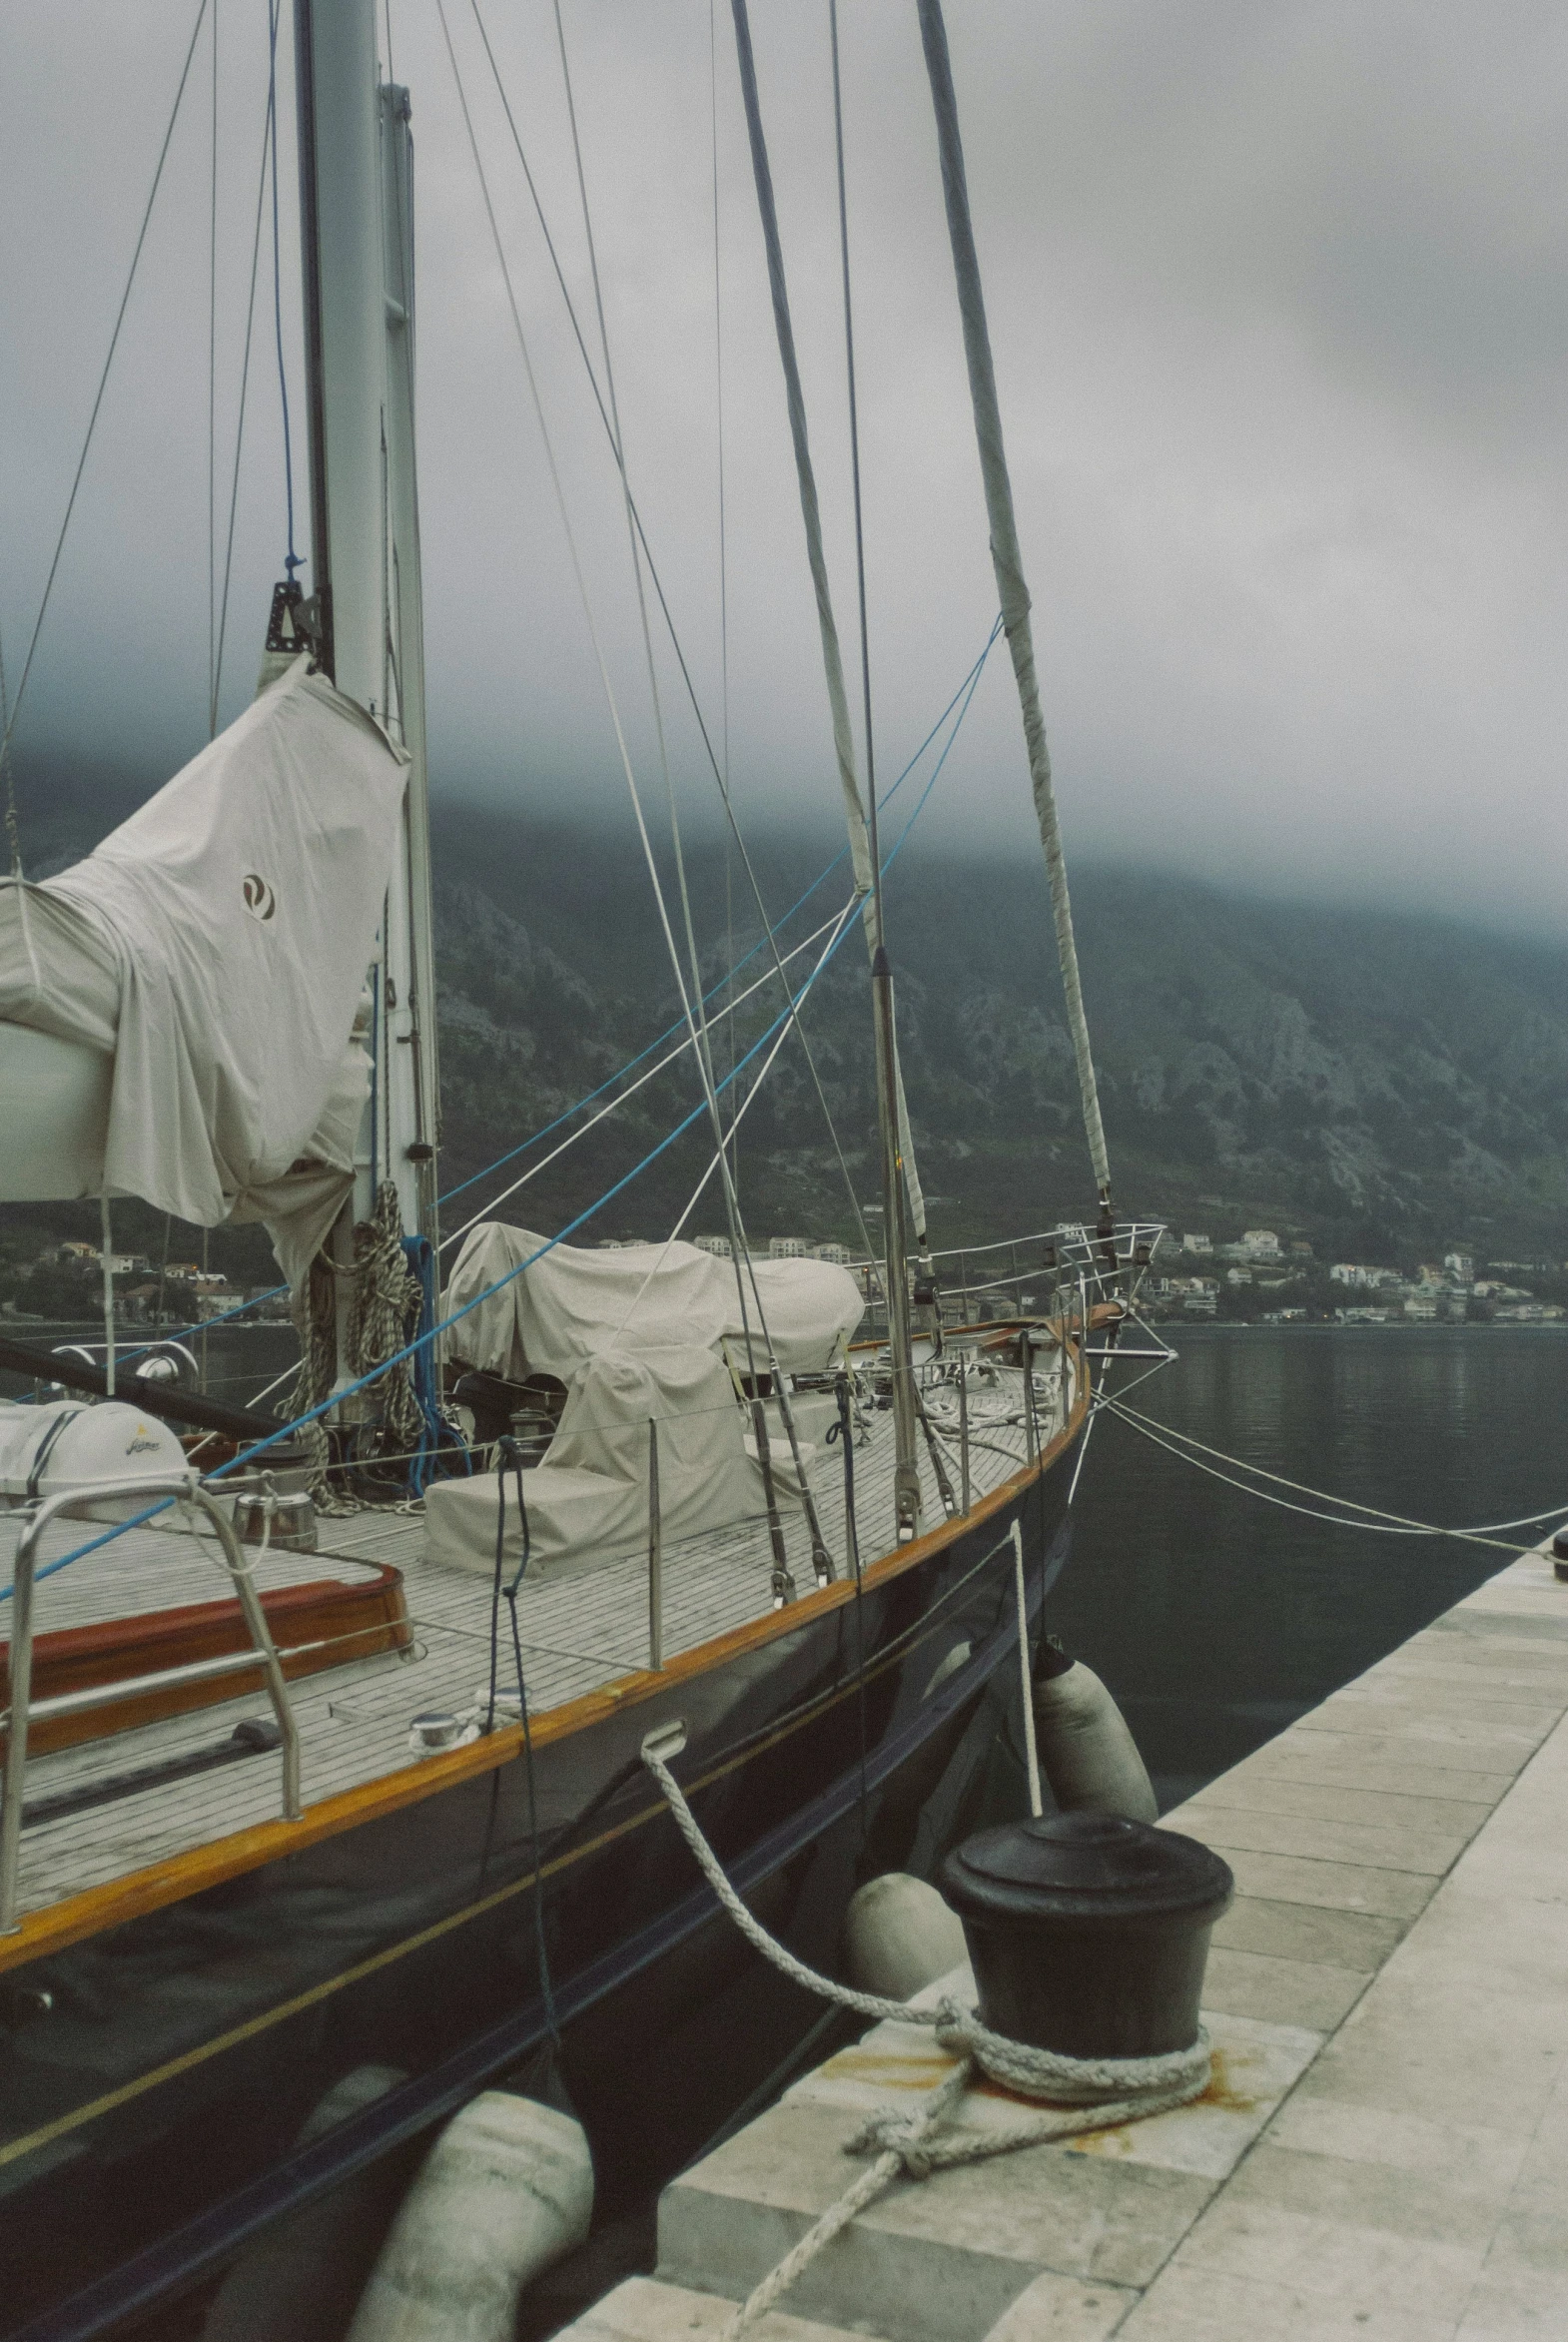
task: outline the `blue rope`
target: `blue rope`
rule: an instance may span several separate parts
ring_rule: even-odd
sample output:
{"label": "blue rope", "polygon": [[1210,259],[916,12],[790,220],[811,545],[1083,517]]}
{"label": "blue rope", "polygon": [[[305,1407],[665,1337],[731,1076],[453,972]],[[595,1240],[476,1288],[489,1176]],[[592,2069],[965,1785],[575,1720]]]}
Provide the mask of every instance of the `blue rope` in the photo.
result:
{"label": "blue rope", "polygon": [[270,0],[270,31],[268,117],[271,154],[275,329],[284,443],[288,549],[284,565],[291,580],[304,559],[296,553],[291,427],[282,325],[280,204],[278,166],[276,60],[281,0]]}
{"label": "blue rope", "polygon": [[[685,1026],[679,1017],[640,1052],[603,1082],[523,1142],[440,1196],[443,1206],[475,1184],[496,1172],[567,1123],[635,1070]],[[910,759],[879,801],[879,808],[886,808],[929,748],[956,707],[963,703],[953,730],[915,811],[918,816],[953,746],[1003,622],[999,614],[979,658]],[[847,844],[754,946],[701,997],[706,1008],[765,947],[770,938],[776,940],[796,914],[848,856]],[[912,825],[907,823],[883,868],[889,866]]]}
{"label": "blue rope", "polygon": [[[280,1425],[279,1430],[231,1459],[209,1476],[215,1480],[245,1465],[283,1439],[287,1438],[421,1350],[426,1353],[426,1367],[433,1387],[433,1344],[437,1337],[517,1278],[599,1212],[671,1147],[708,1110],[705,1098],[628,1172],[516,1267],[490,1285],[445,1320],[420,1331],[411,1342],[343,1391],[335,1393],[304,1416]],[[798,994],[792,994],[790,1007],[780,1014],[733,1069],[715,1087],[717,1096],[729,1088],[796,1012],[816,981],[825,971],[852,930],[848,919]],[[108,1544],[131,1528],[143,1525],[169,1508],[175,1500],[166,1498],[36,1572],[35,1583]],[[892,864],[918,818],[953,743],[951,738],[935,771],[883,863],[884,874]],[[962,696],[966,713],[984,665],[1002,624],[999,618],[975,670],[950,707]],[[11,1587],[0,1588],[0,1602],[11,1597]]]}
{"label": "blue rope", "polygon": [[[422,1349],[429,1349],[441,1335],[567,1239],[627,1187],[709,1110],[705,1097],[637,1165],[533,1253],[444,1320],[431,1326],[365,1375],[218,1467],[208,1478],[216,1480],[246,1465],[280,1441],[298,1432]],[[720,1094],[731,1085],[793,1015],[852,930],[848,920],[798,994],[716,1088]],[[172,1507],[176,1499],[166,1498],[35,1572],[35,1584]],[[0,1601],[10,1598],[12,1587],[0,1588]]]}

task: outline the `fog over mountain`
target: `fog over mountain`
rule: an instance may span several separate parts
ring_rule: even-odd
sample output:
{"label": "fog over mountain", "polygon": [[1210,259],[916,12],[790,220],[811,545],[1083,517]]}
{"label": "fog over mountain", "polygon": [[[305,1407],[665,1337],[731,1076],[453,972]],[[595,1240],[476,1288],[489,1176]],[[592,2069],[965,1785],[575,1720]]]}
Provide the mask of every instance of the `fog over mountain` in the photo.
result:
{"label": "fog over mountain", "polygon": [[[1075,918],[1119,1207],[1229,1236],[1256,1222],[1307,1236],[1322,1251],[1391,1261],[1460,1245],[1486,1256],[1568,1254],[1568,948],[1409,913],[1268,899],[1177,872],[1086,861],[1074,873]],[[641,848],[593,824],[445,803],[433,822],[445,1189],[454,1188],[543,1130],[658,1042],[680,1039],[681,1008]],[[917,827],[893,864],[885,894],[910,1107],[937,1244],[966,1244],[1089,1214],[1094,1200],[1041,855],[953,849]],[[739,1146],[742,1199],[754,1237],[793,1232],[857,1240],[856,1217],[803,1051],[792,1038],[745,1116]],[[721,1080],[783,1012],[753,897],[734,852],[700,836],[687,853],[692,904]],[[855,1192],[863,1206],[879,1197],[868,964],[854,920],[801,1014]],[[499,1205],[500,1216],[553,1231],[589,1208],[702,1103],[688,1055]],[[785,952],[824,931],[788,965],[803,982],[849,895],[840,835],[829,824],[756,837],[752,867]],[[707,1121],[699,1112],[690,1130],[585,1223],[580,1238],[669,1232],[711,1157]],[[30,824],[37,875],[77,859],[147,791],[54,773]],[[489,1203],[544,1148],[465,1189],[442,1215],[447,1230]],[[711,1180],[687,1231],[723,1231],[722,1203]],[[722,977],[737,963],[752,997],[730,1016]],[[678,932],[674,873],[663,849],[655,859]],[[757,1062],[725,1096],[746,1097]]]}
{"label": "fog over mountain", "polygon": [[[1567,564],[1564,555],[1568,22],[1544,1],[1281,1],[948,0],[949,26],[1069,852],[1248,887],[1554,929],[1560,920]],[[828,819],[836,783],[727,15],[704,0],[565,0],[563,11],[629,465],[702,702],[748,823]],[[433,773],[438,794],[589,817],[613,840],[630,834],[623,779],[435,11],[391,0],[386,63],[411,90],[418,155],[420,423]],[[17,732],[26,843],[54,755],[167,774],[205,737],[209,638],[209,230],[214,142],[210,18],[204,24]],[[0,632],[13,690],[27,650],[197,6],[195,0],[70,0],[0,14],[0,206],[11,225],[0,353]],[[995,610],[931,126],[912,6],[841,11],[879,765],[896,771],[977,655]],[[643,789],[661,793],[616,480],[469,8],[446,10],[611,677]],[[835,589],[847,635],[854,597],[826,12],[821,0],[764,0],[754,27]],[[222,582],[266,94],[265,9],[218,11],[214,505]],[[263,235],[224,680],[225,714],[251,690],[268,593],[287,546],[269,235]],[[501,76],[583,318],[592,301],[549,0],[485,11]],[[996,658],[927,820],[939,841],[1023,857],[1034,852],[1016,707]],[[288,11],[284,9],[281,316],[304,511]],[[659,651],[677,792],[693,819],[712,795],[665,645]],[[721,663],[715,244],[723,324],[727,692]]]}

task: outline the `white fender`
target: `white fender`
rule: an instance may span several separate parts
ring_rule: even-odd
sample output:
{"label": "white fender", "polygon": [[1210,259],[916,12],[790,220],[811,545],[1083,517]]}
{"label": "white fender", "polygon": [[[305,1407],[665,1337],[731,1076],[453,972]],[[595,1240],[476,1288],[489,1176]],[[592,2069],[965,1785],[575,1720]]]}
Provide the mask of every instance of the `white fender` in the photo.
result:
{"label": "white fender", "polygon": [[[393,2155],[368,2167],[263,2233],[232,2265],[210,2306],[202,2330],[203,2342],[341,2342],[404,2180],[408,2162]],[[305,2123],[297,2144],[309,2144],[406,2078],[401,2069],[368,2064],[354,2070],[328,2092]]]}
{"label": "white fender", "polygon": [[1061,1671],[1035,1680],[1034,1711],[1040,1764],[1060,1810],[1098,1812],[1152,1824],[1158,1819],[1158,1808],[1149,1775],[1130,1730],[1113,1697],[1097,1674],[1082,1661],[1068,1661]]}
{"label": "white fender", "polygon": [[967,1953],[962,1924],[934,1887],[910,1875],[893,1872],[873,1879],[859,1889],[850,1902],[845,1921],[846,1962],[850,1981],[856,1988],[904,2001],[966,1960]]}
{"label": "white fender", "polygon": [[593,2204],[592,2163],[585,2135],[577,2122],[527,2098],[492,2089],[477,2096],[447,2124],[421,2166],[393,2221],[349,2331],[348,2342],[512,2342],[520,2293],[528,2281],[586,2238]]}

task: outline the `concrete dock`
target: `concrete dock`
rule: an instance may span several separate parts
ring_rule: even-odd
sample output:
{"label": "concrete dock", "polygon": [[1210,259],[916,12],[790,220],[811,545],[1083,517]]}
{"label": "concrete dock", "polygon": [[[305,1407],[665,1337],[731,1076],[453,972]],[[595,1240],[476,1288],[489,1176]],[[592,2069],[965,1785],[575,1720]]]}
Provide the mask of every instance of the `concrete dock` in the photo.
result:
{"label": "concrete dock", "polygon": [[[1165,1820],[1222,1852],[1237,1875],[1236,1904],[1215,1932],[1204,1995],[1215,2073],[1203,2100],[1125,2128],[896,2184],[830,2244],[782,2305],[753,2328],[761,2342],[830,2342],[846,2333],[900,2342],[1561,2342],[1568,2334],[1568,1590],[1542,1554],[1525,1557]],[[841,2147],[866,2110],[927,2091],[948,2067],[927,2029],[886,2023],[821,2068],[664,2192],[657,2276],[627,2281],[570,2327],[577,2342],[660,2342],[719,2334],[744,2297],[862,2168]],[[966,2102],[964,2121],[1012,2121],[1019,2103],[989,2088]]]}

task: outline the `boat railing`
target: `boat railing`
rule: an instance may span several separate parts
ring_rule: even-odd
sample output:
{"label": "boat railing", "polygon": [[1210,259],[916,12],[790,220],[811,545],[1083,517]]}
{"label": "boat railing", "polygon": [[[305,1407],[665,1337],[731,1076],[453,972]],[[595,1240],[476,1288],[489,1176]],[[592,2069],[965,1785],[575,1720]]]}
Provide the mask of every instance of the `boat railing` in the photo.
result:
{"label": "boat railing", "polygon": [[[253,1576],[255,1556],[246,1558],[225,1507],[202,1485],[200,1475],[194,1471],[87,1483],[44,1498],[30,1517],[17,1546],[12,1589],[12,1630],[9,1655],[10,1703],[0,1720],[5,1739],[4,1782],[0,1797],[0,1937],[20,1930],[18,1885],[29,1727],[126,1699],[262,1667],[281,1739],[283,1813],[291,1822],[301,1817],[300,1737],[279,1655]],[[94,1505],[126,1498],[174,1498],[204,1516],[213,1528],[251,1639],[252,1648],[67,1692],[32,1703],[33,1605],[38,1552],[44,1532],[58,1518]]]}

